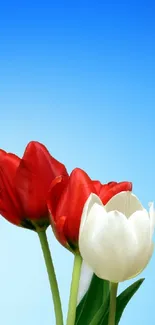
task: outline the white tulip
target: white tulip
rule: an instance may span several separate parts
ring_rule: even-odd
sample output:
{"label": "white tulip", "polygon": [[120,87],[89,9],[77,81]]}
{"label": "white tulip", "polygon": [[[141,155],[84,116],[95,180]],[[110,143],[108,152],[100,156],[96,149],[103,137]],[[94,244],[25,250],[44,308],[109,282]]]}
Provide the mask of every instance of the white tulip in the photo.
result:
{"label": "white tulip", "polygon": [[136,276],[146,267],[152,255],[154,246],[152,240],[155,224],[155,212],[153,204],[152,202],[148,213],[146,209],[145,210],[135,195],[130,192],[122,192],[114,196],[104,207],[98,196],[91,194],[85,204],[82,214],[79,237],[79,247],[82,258],[90,267],[98,277],[117,283]]}

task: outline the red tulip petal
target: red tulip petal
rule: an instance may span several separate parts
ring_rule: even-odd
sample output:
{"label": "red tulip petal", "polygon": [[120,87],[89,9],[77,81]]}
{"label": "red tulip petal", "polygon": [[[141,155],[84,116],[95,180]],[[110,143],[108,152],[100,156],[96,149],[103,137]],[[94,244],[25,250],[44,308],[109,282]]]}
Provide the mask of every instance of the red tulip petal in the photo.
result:
{"label": "red tulip petal", "polygon": [[64,165],[57,160],[53,157],[50,154],[46,147],[42,144],[38,142],[32,141],[27,146],[24,153],[22,160],[27,165],[29,170],[41,179],[43,180],[42,182],[46,189],[49,185],[53,179],[57,176],[62,175],[68,175],[67,171]]}
{"label": "red tulip petal", "polygon": [[101,184],[101,182],[99,181],[92,181],[94,186],[95,186],[96,192],[98,196],[102,195],[102,193],[106,191],[107,190],[108,190],[112,187],[118,183],[113,181],[106,184]]}
{"label": "red tulip petal", "polygon": [[[12,222],[19,225],[20,221],[21,209],[20,203],[18,199],[14,184],[15,175],[20,162],[20,158],[15,155],[10,153],[6,155],[4,152],[4,156],[2,160],[1,158],[0,165],[0,213],[7,219]],[[1,157],[3,156],[2,151],[1,153]]]}
{"label": "red tulip petal", "polygon": [[105,186],[104,188],[104,184],[103,187],[103,188],[100,193],[100,198],[103,204],[106,205],[107,202],[115,195],[123,191],[132,191],[132,183],[130,182],[119,182],[121,183],[117,183],[113,185],[108,186],[108,183],[106,188]]}
{"label": "red tulip petal", "polygon": [[102,185],[100,181],[94,180],[92,182],[96,190],[96,191],[98,194],[98,196],[100,192],[103,185]]}
{"label": "red tulip petal", "polygon": [[16,177],[16,186],[24,208],[25,214],[31,219],[37,219],[41,216],[46,216],[48,212],[46,202],[49,189],[51,183],[56,176],[61,175],[67,175],[67,172],[65,166],[51,156],[45,146],[38,142],[32,141],[27,146],[20,164]]}
{"label": "red tulip petal", "polygon": [[55,233],[56,237],[61,244],[66,247],[68,246],[69,248],[68,242],[67,244],[67,240],[64,234],[64,228],[66,221],[66,217],[64,216],[62,216],[57,222],[55,226],[56,231]]}
{"label": "red tulip petal", "polygon": [[[21,220],[17,213],[18,212],[13,210],[15,209],[12,209],[12,207],[9,209],[7,209],[6,205],[5,207],[5,202],[1,199],[3,198],[0,198],[0,213],[5,219],[13,224],[18,225],[21,223]],[[0,195],[1,196],[1,193]]]}
{"label": "red tulip petal", "polygon": [[47,204],[51,217],[55,223],[56,210],[58,203],[60,199],[60,197],[63,191],[67,186],[69,181],[69,177],[67,174],[66,176],[60,175],[62,176],[57,176],[52,182],[50,188],[47,201]]}
{"label": "red tulip petal", "polygon": [[69,243],[76,243],[78,240],[79,229],[82,211],[85,203],[91,192],[96,193],[95,188],[91,180],[87,174],[82,170],[78,168],[77,168],[72,171],[72,172],[70,176],[68,184],[64,191],[63,191],[58,204],[55,215],[55,220],[57,221],[62,216],[66,216],[66,222],[64,226],[64,233],[65,237]]}
{"label": "red tulip petal", "polygon": [[3,162],[3,160],[7,154],[4,150],[0,149],[0,164],[2,160]]}

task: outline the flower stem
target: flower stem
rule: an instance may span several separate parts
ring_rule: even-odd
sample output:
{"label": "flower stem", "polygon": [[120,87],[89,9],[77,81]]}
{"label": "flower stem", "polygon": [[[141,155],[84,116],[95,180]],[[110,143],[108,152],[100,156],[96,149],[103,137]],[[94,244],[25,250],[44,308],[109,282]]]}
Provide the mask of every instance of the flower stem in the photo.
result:
{"label": "flower stem", "polygon": [[111,282],[110,297],[110,305],[109,314],[108,325],[115,325],[116,308],[116,301],[117,293],[118,283],[115,283]]}
{"label": "flower stem", "polygon": [[81,271],[82,258],[80,255],[76,254],[74,258],[74,264],[73,269],[71,286],[70,293],[69,303],[67,319],[67,325],[74,325],[75,323],[76,311],[77,303],[77,299],[79,284],[80,277]]}
{"label": "flower stem", "polygon": [[56,325],[63,325],[63,317],[61,303],[58,286],[56,276],[52,259],[49,247],[47,238],[46,233],[45,231],[38,231],[38,235],[40,240],[41,245],[46,266],[50,284],[51,291],[52,293],[54,306],[56,322]]}

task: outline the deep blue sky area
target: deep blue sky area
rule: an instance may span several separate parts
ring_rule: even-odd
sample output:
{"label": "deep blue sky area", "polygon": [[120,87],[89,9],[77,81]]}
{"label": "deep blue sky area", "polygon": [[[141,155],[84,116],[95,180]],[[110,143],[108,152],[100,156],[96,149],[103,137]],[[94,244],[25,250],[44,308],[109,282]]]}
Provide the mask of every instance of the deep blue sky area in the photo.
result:
{"label": "deep blue sky area", "polygon": [[[155,200],[155,34],[155,1],[43,1],[15,1],[1,1],[0,8],[0,148],[22,155],[27,143],[33,139],[45,143],[53,156],[65,164],[69,172],[76,167],[84,168],[93,179],[98,179],[103,182],[128,180],[133,182],[133,190],[146,208],[149,201]],[[0,322],[4,325],[51,325],[55,324],[48,281],[37,236],[33,232],[13,226],[1,217],[0,222]],[[155,254],[142,276],[146,276],[145,281],[124,312],[120,325],[141,324],[155,324],[154,302],[155,282]],[[73,256],[57,243],[49,227],[48,236],[60,285],[64,314],[66,318],[70,282],[72,270]],[[133,282],[129,281],[120,285],[120,291]]]}

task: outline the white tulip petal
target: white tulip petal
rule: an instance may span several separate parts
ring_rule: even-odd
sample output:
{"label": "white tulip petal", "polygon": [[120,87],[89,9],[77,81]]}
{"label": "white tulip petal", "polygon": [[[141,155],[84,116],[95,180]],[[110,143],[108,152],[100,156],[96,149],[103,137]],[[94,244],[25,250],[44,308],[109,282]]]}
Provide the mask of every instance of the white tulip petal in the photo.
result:
{"label": "white tulip petal", "polygon": [[125,276],[124,279],[125,280],[135,277],[143,271],[149,262],[152,256],[154,249],[154,245],[155,244],[151,243],[147,250],[144,255],[144,252],[142,250],[137,252],[137,255],[134,260],[135,263],[129,266],[128,271]]}
{"label": "white tulip petal", "polygon": [[131,227],[136,239],[136,244],[134,250],[133,259],[128,268],[127,274],[125,275],[125,279],[133,277],[138,274],[145,268],[148,263],[148,262],[152,255],[152,238],[150,238],[150,230],[151,232],[150,225],[150,220],[147,210],[142,210],[144,211],[138,211],[133,214],[128,220],[129,226]]}
{"label": "white tulip petal", "polygon": [[79,303],[82,299],[87,291],[89,287],[94,273],[93,272],[91,268],[83,261],[82,263],[80,279],[79,288],[78,292],[77,305],[79,304]]}
{"label": "white tulip petal", "polygon": [[150,207],[149,211],[150,219],[150,225],[151,231],[150,236],[152,237],[154,232],[155,224],[155,214],[154,203],[152,202],[150,202],[149,207]]}
{"label": "white tulip petal", "polygon": [[116,211],[113,211],[107,214],[105,214],[104,208],[96,204],[90,211],[87,220],[87,222],[84,227],[79,240],[79,246],[81,254],[83,258],[92,268],[97,275],[102,278],[108,280],[115,282],[120,282],[124,278],[124,274],[127,272],[128,266],[132,260],[133,255],[136,242],[135,237],[132,231],[132,227],[128,227],[128,221],[124,215]]}
{"label": "white tulip petal", "polygon": [[129,219],[128,220],[129,225],[132,227],[133,231],[135,234],[137,241],[137,245],[140,246],[142,246],[141,245],[145,247],[149,242],[150,238],[150,218],[148,213],[145,209],[142,211],[137,211],[131,215]]}
{"label": "white tulip petal", "polygon": [[96,194],[92,193],[91,193],[86,202],[83,209],[81,219],[80,227],[80,231],[81,231],[88,217],[89,213],[89,212],[94,205],[96,203],[102,206],[103,206],[102,202],[98,196]]}
{"label": "white tulip petal", "polygon": [[116,210],[122,213],[127,217],[129,217],[135,212],[138,210],[143,210],[143,206],[142,205],[136,196],[131,192],[127,191],[123,191],[112,197],[106,205],[106,210],[107,212],[111,211]]}

